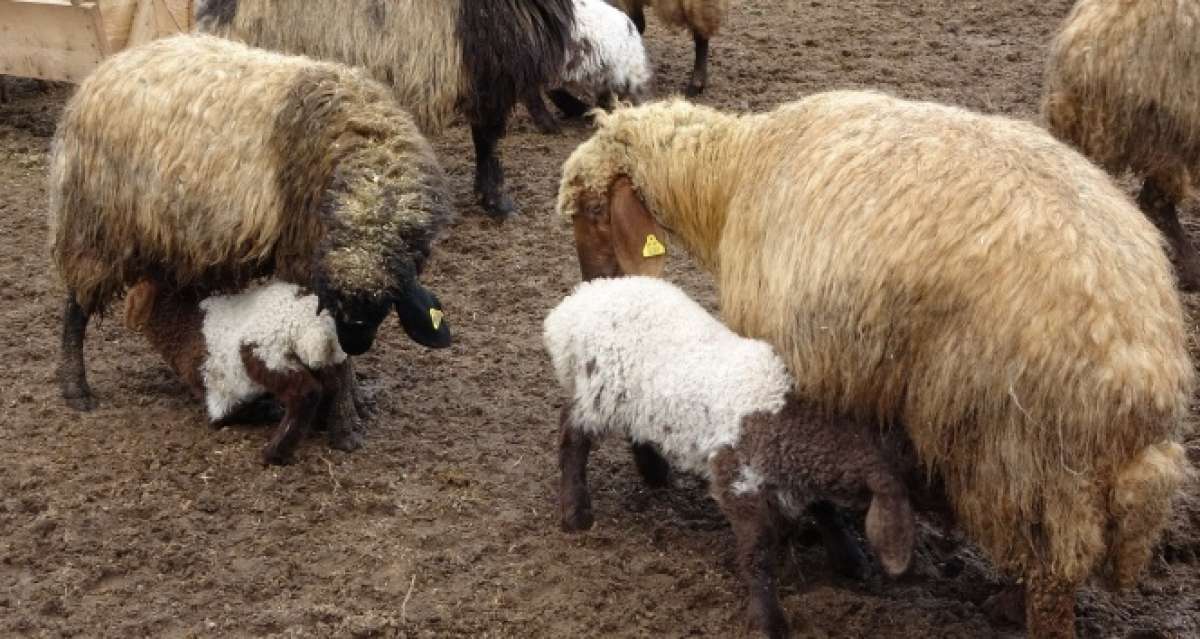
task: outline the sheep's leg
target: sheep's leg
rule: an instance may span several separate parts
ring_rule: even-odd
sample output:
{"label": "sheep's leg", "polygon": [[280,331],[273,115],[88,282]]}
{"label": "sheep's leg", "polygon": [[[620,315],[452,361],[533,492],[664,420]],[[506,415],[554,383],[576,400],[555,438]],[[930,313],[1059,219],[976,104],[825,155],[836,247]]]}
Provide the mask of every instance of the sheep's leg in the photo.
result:
{"label": "sheep's leg", "polygon": [[358,392],[351,359],[347,358],[342,364],[334,367],[322,376],[323,385],[330,390],[330,394],[326,421],[328,428],[328,439],[330,447],[347,452],[351,452],[362,447],[363,443],[360,400],[356,397]]}
{"label": "sheep's leg", "polygon": [[694,66],[691,78],[685,92],[688,97],[695,97],[701,94],[706,88],[708,75],[709,39],[697,32],[693,32],[695,47],[695,57]]}
{"label": "sheep's leg", "polygon": [[64,309],[61,342],[61,358],[57,373],[63,399],[67,405],[79,411],[90,411],[96,407],[96,400],[87,382],[84,360],[84,345],[86,330],[91,315],[82,308],[73,294],[68,294]]}
{"label": "sheep's leg", "polygon": [[637,470],[643,481],[648,487],[656,489],[669,486],[670,466],[652,444],[635,442],[631,442],[631,449]]}
{"label": "sheep's leg", "polygon": [[272,438],[262,451],[263,464],[276,465],[288,463],[296,446],[314,421],[321,401],[321,384],[309,371],[301,367],[291,371],[273,371],[255,354],[251,346],[242,346],[241,358],[248,376],[274,396],[283,404],[285,413]]}
{"label": "sheep's leg", "polygon": [[570,415],[571,405],[569,404],[562,409],[560,420],[559,457],[560,473],[560,504],[561,526],[564,531],[570,532],[588,529],[593,525],[594,519],[587,482],[586,471],[587,461],[592,444],[592,437],[576,427]]}
{"label": "sheep's leg", "polygon": [[522,100],[535,126],[543,134],[556,134],[562,131],[557,121],[547,108],[540,91],[532,88],[524,94]]}
{"label": "sheep's leg", "polygon": [[1026,623],[1028,636],[1043,639],[1075,639],[1075,585],[1060,579],[1045,575],[1035,570],[1028,580],[1026,591]]}
{"label": "sheep's leg", "polygon": [[867,561],[861,546],[850,533],[836,507],[830,501],[820,500],[813,503],[808,509],[816,522],[818,530],[829,555],[831,564],[838,573],[850,579],[861,580],[867,575]]}
{"label": "sheep's leg", "polygon": [[1176,258],[1180,288],[1190,291],[1200,290],[1200,255],[1189,241],[1179,220],[1177,207],[1185,190],[1182,184],[1182,178],[1172,173],[1165,173],[1147,177],[1138,196],[1138,205],[1166,237],[1172,248]]}
{"label": "sheep's leg", "polygon": [[6,76],[0,76],[0,104],[8,103],[10,99],[8,89],[8,81]]}
{"label": "sheep's leg", "polygon": [[476,156],[476,170],[475,191],[483,208],[493,218],[502,219],[515,212],[515,205],[511,198],[504,192],[504,171],[497,153],[498,142],[505,132],[507,116],[503,116],[496,122],[472,124],[472,135]]}
{"label": "sheep's leg", "polygon": [[646,21],[643,6],[638,6],[632,10],[630,17],[638,31],[639,34],[644,34],[646,26]]}
{"label": "sheep's leg", "polygon": [[589,105],[574,96],[564,89],[559,88],[548,92],[551,101],[555,106],[565,117],[573,119],[580,118],[586,115],[590,109]]}
{"label": "sheep's leg", "polygon": [[710,464],[713,476],[711,491],[732,526],[736,540],[736,556],[738,568],[749,592],[747,615],[750,625],[773,638],[790,636],[788,623],[778,601],[774,564],[780,531],[779,522],[784,520],[774,509],[767,490],[761,488],[750,492],[739,492],[733,488],[741,470],[741,464],[732,448],[724,448],[714,456]]}

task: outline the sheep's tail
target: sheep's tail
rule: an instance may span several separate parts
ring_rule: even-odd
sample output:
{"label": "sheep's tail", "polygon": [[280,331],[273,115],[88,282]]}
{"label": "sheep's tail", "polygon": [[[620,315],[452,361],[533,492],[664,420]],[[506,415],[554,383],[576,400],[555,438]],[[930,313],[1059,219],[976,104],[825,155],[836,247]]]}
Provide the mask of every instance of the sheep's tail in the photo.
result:
{"label": "sheep's tail", "polygon": [[1150,557],[1151,552],[1169,518],[1172,497],[1191,474],[1183,447],[1174,442],[1162,442],[1145,448],[1120,470],[1110,496],[1110,510],[1115,526],[1109,547],[1110,567],[1109,586],[1114,589],[1124,589],[1134,585]]}

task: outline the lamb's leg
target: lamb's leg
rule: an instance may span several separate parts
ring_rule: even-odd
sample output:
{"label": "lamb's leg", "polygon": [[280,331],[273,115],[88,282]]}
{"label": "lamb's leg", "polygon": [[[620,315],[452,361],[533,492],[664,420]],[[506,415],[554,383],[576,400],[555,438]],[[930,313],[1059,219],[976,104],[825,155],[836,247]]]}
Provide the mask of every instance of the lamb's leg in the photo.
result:
{"label": "lamb's leg", "polygon": [[5,104],[9,102],[8,81],[7,76],[0,75],[0,104]]}
{"label": "lamb's leg", "polygon": [[867,573],[867,561],[861,546],[850,533],[835,506],[830,501],[820,500],[813,503],[808,510],[815,520],[824,544],[829,554],[831,564],[838,573],[845,577],[861,581]]}
{"label": "lamb's leg", "polygon": [[586,115],[590,109],[589,105],[574,96],[566,90],[560,88],[549,91],[548,95],[551,101],[556,107],[565,117],[573,119],[580,118]]}
{"label": "lamb's leg", "polygon": [[567,404],[562,410],[560,421],[559,453],[560,477],[560,504],[561,526],[564,531],[571,532],[592,528],[594,521],[586,475],[586,466],[592,443],[592,437],[576,427],[570,415],[571,405]]}
{"label": "lamb's leg", "polygon": [[630,16],[639,34],[644,34],[646,26],[646,21],[643,7],[640,5],[634,8]]}
{"label": "lamb's leg", "polygon": [[664,488],[669,485],[670,473],[670,466],[653,445],[646,443],[631,442],[631,447],[636,467],[645,484],[649,487],[655,489]]}
{"label": "lamb's leg", "polygon": [[695,97],[701,94],[706,88],[708,75],[709,39],[697,32],[693,32],[695,47],[695,58],[693,72],[685,93],[689,97]]}
{"label": "lamb's leg", "polygon": [[86,380],[86,373],[84,361],[84,345],[86,330],[91,314],[86,312],[76,300],[74,294],[68,294],[64,307],[60,362],[57,373],[63,398],[67,405],[79,411],[90,411],[96,407],[96,400]]}
{"label": "lamb's leg", "polygon": [[739,570],[749,592],[747,612],[750,625],[773,638],[787,637],[790,633],[787,621],[778,601],[774,565],[779,538],[778,522],[783,519],[776,513],[766,490],[739,493],[733,487],[740,473],[740,465],[732,449],[726,448],[713,457],[711,464],[713,475],[712,492],[733,528],[736,540],[736,557]]}
{"label": "lamb's leg", "polygon": [[543,134],[555,134],[560,133],[561,129],[557,121],[547,108],[539,90],[533,89],[526,92],[522,100],[535,126]]}
{"label": "lamb's leg", "polygon": [[1141,209],[1166,237],[1175,254],[1178,272],[1179,284],[1182,289],[1190,291],[1200,290],[1200,255],[1189,241],[1179,220],[1177,206],[1182,200],[1186,189],[1183,182],[1187,177],[1180,176],[1178,171],[1166,171],[1147,177],[1138,196],[1138,204]]}
{"label": "lamb's leg", "polygon": [[357,381],[353,371],[352,360],[348,357],[342,364],[334,367],[322,377],[323,386],[331,393],[326,421],[328,429],[328,440],[331,448],[349,452],[362,448],[363,443],[362,409],[358,397]]}
{"label": "lamb's leg", "polygon": [[241,359],[249,378],[262,386],[283,404],[285,413],[272,438],[262,451],[263,464],[276,465],[290,463],[294,448],[310,427],[316,415],[321,399],[321,384],[315,376],[303,367],[290,371],[274,371],[267,367],[266,363],[256,356],[251,346],[244,346],[241,350]]}
{"label": "lamb's leg", "polygon": [[1075,639],[1075,585],[1053,577],[1044,575],[1039,571],[1034,571],[1029,578],[1026,589],[1026,620],[1028,636],[1043,639]]}
{"label": "lamb's leg", "polygon": [[504,171],[497,153],[498,141],[503,137],[506,127],[506,114],[496,122],[472,124],[472,135],[476,156],[476,168],[475,191],[482,206],[490,217],[502,219],[515,212],[515,205],[511,198],[504,192]]}

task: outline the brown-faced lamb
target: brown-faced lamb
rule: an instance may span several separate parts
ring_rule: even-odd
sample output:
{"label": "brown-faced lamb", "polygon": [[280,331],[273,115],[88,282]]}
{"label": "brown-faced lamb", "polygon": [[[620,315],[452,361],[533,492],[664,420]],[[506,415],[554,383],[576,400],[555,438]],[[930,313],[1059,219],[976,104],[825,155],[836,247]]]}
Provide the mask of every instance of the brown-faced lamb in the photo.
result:
{"label": "brown-faced lamb", "polygon": [[[568,117],[582,117],[590,108],[572,94],[567,89],[593,96],[600,107],[612,109],[617,99],[637,105],[647,96],[652,75],[641,37],[629,17],[603,0],[574,0],[575,22],[563,70],[549,92],[552,102]],[[522,101],[539,130],[545,133],[557,133],[559,126],[542,101],[540,90],[529,90]]]}
{"label": "brown-faced lamb", "polygon": [[1046,72],[1042,112],[1046,125],[1057,137],[1072,144],[1115,176],[1129,170],[1144,180],[1137,203],[1166,236],[1175,252],[1180,285],[1189,290],[1200,289],[1200,255],[1188,240],[1178,218],[1178,209],[1192,192],[1200,172],[1200,3],[1195,0],[1127,2],[1112,0],[1080,0],[1066,18],[1051,46]]}
{"label": "brown-faced lamb", "polygon": [[[664,251],[677,244],[717,278],[722,317],[736,333],[771,343],[786,361],[800,398],[834,414],[872,422],[909,442],[925,472],[941,481],[959,523],[1002,571],[1025,578],[1027,629],[1037,637],[1073,637],[1074,591],[1091,573],[1107,573],[1112,586],[1134,583],[1165,523],[1187,465],[1180,444],[1195,375],[1186,347],[1184,316],[1161,236],[1106,173],[1034,124],[937,104],[907,101],[873,92],[845,91],[817,94],[762,114],[734,115],[676,100],[597,115],[598,131],[565,162],[557,209],[573,223],[583,278],[661,272]],[[647,259],[644,244],[651,233],[663,248]]]}
{"label": "brown-faced lamb", "polygon": [[646,6],[651,6],[661,21],[672,27],[689,29],[693,37],[695,48],[695,56],[693,70],[685,91],[686,96],[694,97],[703,92],[707,85],[708,75],[709,42],[717,33],[728,12],[730,0],[614,0],[617,5],[630,15],[639,32],[643,33],[645,29],[645,19],[644,10]]}
{"label": "brown-faced lamb", "polygon": [[327,311],[317,312],[317,296],[303,293],[298,285],[278,282],[255,286],[236,294],[205,297],[195,288],[166,291],[155,280],[145,280],[131,287],[126,296],[126,326],[143,334],[196,397],[204,399],[211,422],[221,422],[262,395],[269,394],[281,402],[285,413],[271,440],[261,452],[265,464],[282,464],[290,460],[295,446],[317,418],[321,408],[336,392],[340,381],[337,368],[347,357],[338,344],[335,324]]}
{"label": "brown-faced lamb", "polygon": [[[816,498],[832,499],[841,506],[867,509],[865,532],[887,574],[895,577],[907,570],[914,542],[914,520],[905,485],[882,453],[869,427],[833,419],[790,393],[792,382],[783,361],[767,343],[737,336],[677,288],[658,278],[636,277],[600,278],[581,284],[548,314],[544,322],[544,343],[559,383],[568,396],[560,428],[560,512],[563,529],[573,531],[592,527],[593,517],[586,477],[587,458],[594,439],[607,434],[620,434],[643,446],[652,446],[674,466],[707,477],[711,493],[731,523],[736,537],[738,566],[750,593],[750,617],[771,636],[785,636],[788,625],[777,600],[772,563],[784,521],[797,518]],[[839,530],[834,555],[852,556],[849,538]],[[652,253],[655,239],[646,240]]]}
{"label": "brown-faced lamb", "polygon": [[[132,284],[150,277],[169,287],[240,288],[253,277],[269,274],[309,287],[335,320],[340,346],[353,356],[370,349],[379,326],[393,308],[410,337],[429,348],[449,345],[448,324],[432,330],[429,315],[440,304],[419,282],[433,239],[452,216],[443,173],[430,146],[384,87],[349,67],[267,52],[212,36],[184,35],[157,40],[107,58],[79,87],[66,106],[52,145],[49,187],[49,242],[52,262],[67,290],[59,373],[64,399],[76,409],[91,410],[95,402],[85,376],[83,345],[87,322]],[[344,402],[334,426],[347,449],[358,445],[352,412]],[[344,364],[346,397],[354,397],[353,374]]]}
{"label": "brown-faced lamb", "polygon": [[363,68],[378,80],[390,86],[400,104],[411,111],[426,134],[437,133],[457,110],[463,114],[471,125],[476,157],[475,190],[486,212],[502,218],[514,211],[514,203],[504,191],[504,176],[497,149],[513,107],[522,96],[556,82],[561,74],[574,19],[572,0],[307,0],[297,3],[274,0],[201,0],[196,9],[197,29],[264,48],[331,60]]}

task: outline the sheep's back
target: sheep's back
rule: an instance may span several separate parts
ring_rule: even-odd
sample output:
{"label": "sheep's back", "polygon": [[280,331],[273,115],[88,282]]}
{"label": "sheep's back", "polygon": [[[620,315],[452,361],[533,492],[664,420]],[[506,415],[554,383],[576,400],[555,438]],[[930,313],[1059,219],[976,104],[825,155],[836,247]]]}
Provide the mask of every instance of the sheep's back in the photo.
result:
{"label": "sheep's back", "polygon": [[1014,532],[1016,524],[1042,520],[1087,529],[1087,535],[1058,535],[1054,554],[1064,575],[1088,571],[1102,544],[1095,484],[1149,445],[1175,436],[1190,395],[1193,371],[1186,351],[1182,310],[1159,235],[1107,175],[1033,125],[864,93],[837,93],[818,96],[759,119],[748,134],[742,174],[763,176],[737,184],[719,251],[722,311],[734,331],[773,343],[787,361],[801,394],[868,418],[904,425],[923,461],[946,476],[962,517],[979,525],[979,537],[1002,565],[1029,556],[1017,551],[1029,531]]}
{"label": "sheep's back", "polygon": [[1142,2],[1103,0],[1081,0],[1067,17],[1052,44],[1046,72],[1043,116],[1053,132],[1114,173],[1128,168],[1145,173],[1173,164],[1200,170],[1200,3],[1195,0],[1153,0]]}

